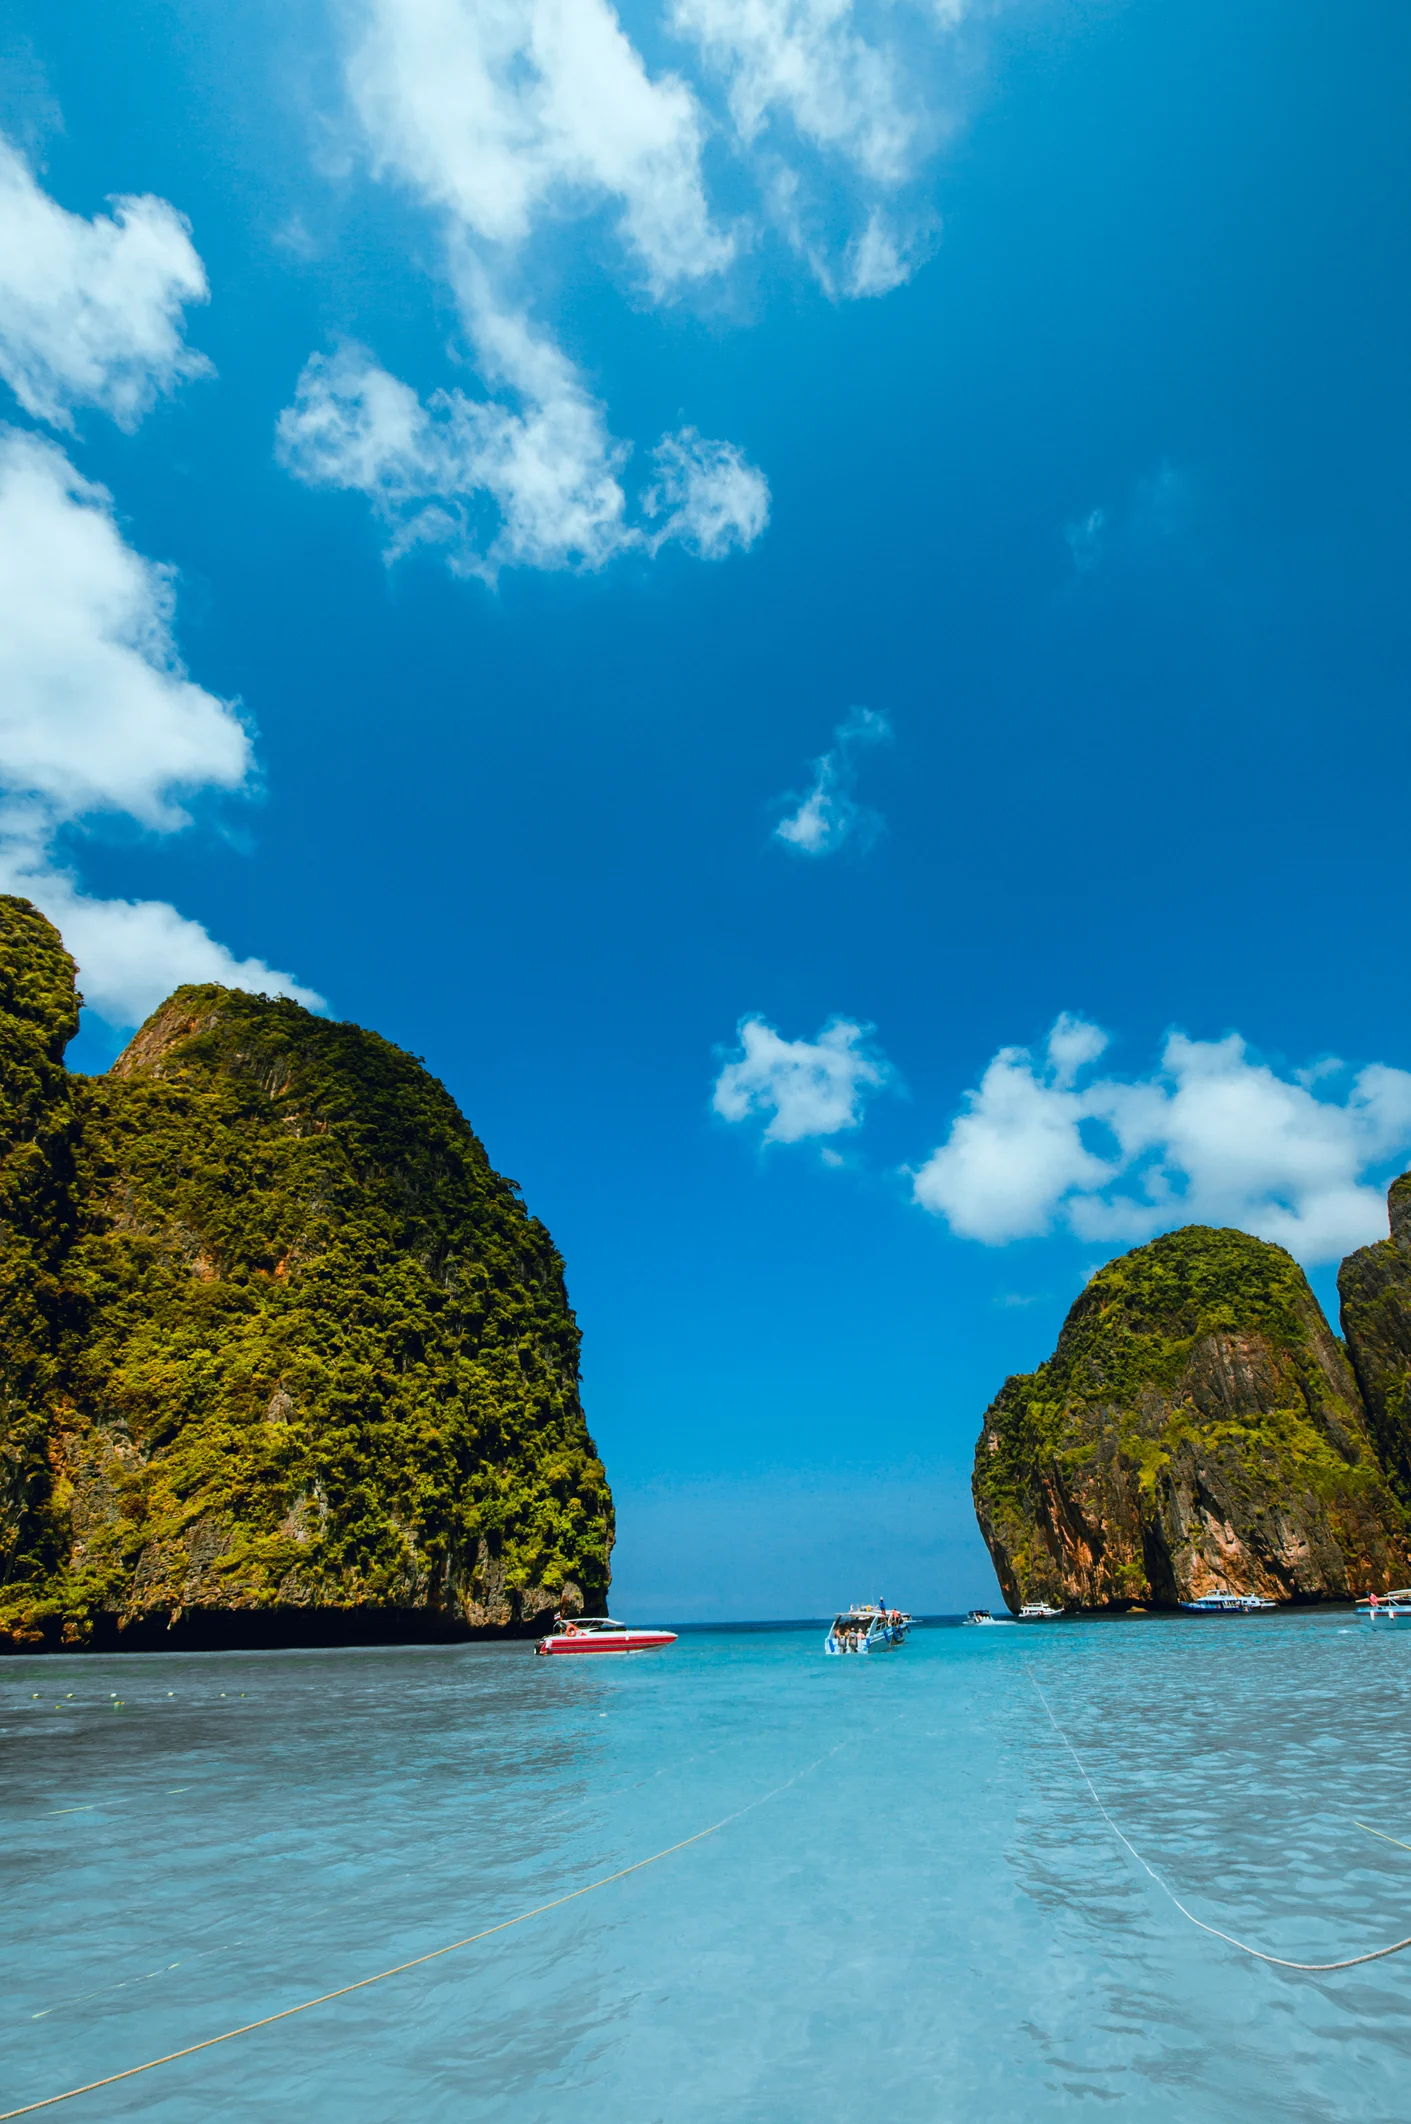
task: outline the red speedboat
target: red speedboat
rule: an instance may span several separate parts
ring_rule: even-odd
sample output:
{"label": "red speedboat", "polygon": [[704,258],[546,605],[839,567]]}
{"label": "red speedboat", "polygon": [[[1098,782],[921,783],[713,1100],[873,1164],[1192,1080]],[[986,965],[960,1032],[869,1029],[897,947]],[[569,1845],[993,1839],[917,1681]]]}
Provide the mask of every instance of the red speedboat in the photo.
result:
{"label": "red speedboat", "polygon": [[629,1653],[665,1646],[676,1641],[676,1633],[659,1629],[633,1628],[607,1618],[560,1618],[554,1625],[552,1633],[539,1641],[536,1648],[537,1655],[571,1655],[597,1653]]}

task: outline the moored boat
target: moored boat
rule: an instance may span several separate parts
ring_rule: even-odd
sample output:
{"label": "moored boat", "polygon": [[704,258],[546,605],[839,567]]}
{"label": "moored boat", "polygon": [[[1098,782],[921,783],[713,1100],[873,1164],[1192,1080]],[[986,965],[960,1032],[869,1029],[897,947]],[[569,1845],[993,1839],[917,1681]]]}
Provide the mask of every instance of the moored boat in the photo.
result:
{"label": "moored boat", "polygon": [[1019,1620],[1026,1621],[1050,1619],[1058,1617],[1062,1614],[1062,1610],[1042,1601],[1032,1601],[1024,1604],[1019,1611]]}
{"label": "moored boat", "polygon": [[555,1622],[551,1634],[541,1639],[536,1646],[537,1655],[566,1655],[628,1653],[663,1647],[676,1641],[677,1633],[660,1629],[634,1628],[608,1618],[561,1618]]}
{"label": "moored boat", "polygon": [[856,1605],[837,1615],[825,1638],[824,1652],[836,1655],[882,1651],[904,1643],[913,1619],[907,1612],[888,1609],[880,1600],[874,1605]]}
{"label": "moored boat", "polygon": [[1372,1594],[1356,1603],[1358,1614],[1365,1619],[1374,1621],[1411,1620],[1411,1588],[1395,1589],[1381,1596]]}
{"label": "moored boat", "polygon": [[1199,1614],[1243,1614],[1276,1609],[1277,1603],[1260,1595],[1223,1592],[1209,1592],[1193,1600],[1180,1602],[1183,1612]]}

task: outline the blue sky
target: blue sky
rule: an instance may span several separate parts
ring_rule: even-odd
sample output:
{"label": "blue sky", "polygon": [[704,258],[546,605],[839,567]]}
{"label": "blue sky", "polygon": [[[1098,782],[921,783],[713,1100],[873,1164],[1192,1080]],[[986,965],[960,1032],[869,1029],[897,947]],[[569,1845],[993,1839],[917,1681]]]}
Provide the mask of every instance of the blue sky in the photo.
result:
{"label": "blue sky", "polygon": [[10,650],[0,652],[0,867],[62,922],[95,1003],[71,1060],[102,1068],[135,1020],[181,978],[295,986],[426,1058],[560,1243],[584,1334],[585,1401],[620,1504],[615,1606],[675,1617],[807,1613],[874,1590],[933,1611],[995,1594],[967,1498],[972,1441],[1001,1379],[1042,1359],[1086,1274],[1123,1246],[1190,1217],[1242,1224],[1293,1246],[1329,1304],[1337,1256],[1380,1232],[1378,1193],[1411,1153],[1411,1015],[1406,984],[1407,22],[1392,8],[1253,5],[680,0],[611,13],[602,0],[40,8],[20,3],[0,48],[8,234],[0,251],[0,586]]}

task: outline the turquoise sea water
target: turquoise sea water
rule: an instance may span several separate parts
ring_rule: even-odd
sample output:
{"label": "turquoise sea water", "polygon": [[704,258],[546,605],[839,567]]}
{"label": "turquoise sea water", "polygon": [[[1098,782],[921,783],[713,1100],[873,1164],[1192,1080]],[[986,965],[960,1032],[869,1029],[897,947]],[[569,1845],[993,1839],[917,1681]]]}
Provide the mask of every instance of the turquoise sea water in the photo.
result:
{"label": "turquoise sea water", "polygon": [[69,2119],[456,2124],[926,2124],[1067,2118],[1401,2124],[1411,2115],[1411,1953],[1331,1976],[1300,1976],[1256,1963],[1187,1925],[1106,1828],[1033,1690],[1037,1679],[1114,1816],[1196,1914],[1277,1954],[1331,1960],[1411,1934],[1411,1852],[1355,1826],[1356,1818],[1411,1845],[1411,1628],[1360,1625],[1347,1613],[920,1630],[904,1650],[871,1659],[824,1659],[819,1628],[688,1634],[671,1650],[628,1660],[545,1661],[508,1646],[5,1661],[1,1666],[0,2109],[13,2107],[207,2037],[511,1917],[734,1815],[720,1831],[597,1891],[425,1967],[49,2113]]}

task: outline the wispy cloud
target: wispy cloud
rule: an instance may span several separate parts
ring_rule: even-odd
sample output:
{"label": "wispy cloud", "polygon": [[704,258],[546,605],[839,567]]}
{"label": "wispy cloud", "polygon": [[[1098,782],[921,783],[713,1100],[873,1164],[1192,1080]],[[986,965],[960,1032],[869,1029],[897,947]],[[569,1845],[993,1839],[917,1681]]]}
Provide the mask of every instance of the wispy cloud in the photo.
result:
{"label": "wispy cloud", "polygon": [[130,430],[158,396],[188,377],[211,373],[209,361],[184,343],[184,308],[207,300],[207,280],[184,217],[161,198],[124,196],[112,201],[112,214],[87,219],[68,212],[42,189],[19,150],[0,136],[0,372],[29,416],[70,431],[77,408],[96,407]]}
{"label": "wispy cloud", "polygon": [[737,1028],[740,1049],[721,1068],[712,1092],[713,1111],[725,1121],[738,1124],[765,1118],[764,1143],[790,1143],[836,1135],[859,1127],[867,1099],[893,1082],[894,1073],[883,1055],[868,1044],[873,1028],[845,1018],[831,1018],[813,1040],[787,1040],[760,1015],[743,1017]]}
{"label": "wispy cloud", "polygon": [[442,390],[426,403],[356,346],[310,360],[276,429],[279,459],[299,480],[362,493],[391,532],[387,555],[390,561],[420,545],[441,548],[453,573],[492,581],[505,566],[598,568],[630,550],[653,555],[673,540],[703,559],[716,560],[751,545],[769,523],[769,488],[763,476],[732,444],[703,438],[690,427],[663,439],[654,453],[655,478],[633,512],[623,480],[629,452],[608,433],[604,412],[554,346],[533,341],[519,318],[502,319],[500,359],[521,386],[518,407]]}
{"label": "wispy cloud", "polygon": [[691,90],[669,72],[652,77],[606,0],[366,0],[347,60],[347,83],[374,173],[411,189],[441,220],[446,275],[486,396],[439,389],[427,402],[359,349],[310,359],[278,427],[279,457],[303,481],[361,492],[392,531],[389,561],[418,545],[440,547],[452,571],[493,581],[503,567],[596,568],[629,551],[652,556],[672,541],[710,561],[752,545],[768,524],[768,484],[735,443],[703,438],[689,425],[657,443],[649,486],[634,508],[623,481],[632,446],[612,436],[604,407],[524,297],[526,254],[537,232],[568,217],[608,212],[620,257],[641,294],[656,302],[724,270],[738,239],[711,215],[701,169],[706,120]]}
{"label": "wispy cloud", "polygon": [[643,536],[652,553],[674,540],[701,558],[714,561],[737,549],[748,549],[769,524],[770,492],[765,477],[733,443],[702,438],[693,427],[664,438],[654,452],[655,478],[642,503],[651,527]]}
{"label": "wispy cloud", "polygon": [[910,278],[936,245],[940,219],[919,184],[938,151],[960,126],[972,92],[983,25],[996,9],[967,0],[876,8],[845,0],[674,0],[670,21],[699,59],[697,90],[756,183],[759,218],[782,234],[832,297],[868,298],[884,295]]}
{"label": "wispy cloud", "polygon": [[554,336],[536,257],[570,219],[591,224],[606,267],[640,304],[705,300],[721,315],[732,277],[781,236],[832,296],[881,297],[910,277],[934,245],[940,224],[920,179],[965,102],[972,73],[971,29],[994,12],[990,0],[916,0],[878,12],[846,0],[676,0],[666,16],[663,62],[650,67],[607,0],[351,0],[343,70],[360,156],[375,176],[418,199],[440,226],[442,275],[457,301],[463,341],[485,393],[438,389],[423,402],[370,354],[360,384],[340,356],[314,355],[280,424],[280,455],[299,478],[361,492],[393,530],[389,560],[416,545],[437,545],[454,571],[491,579],[502,566],[595,567],[622,553],[653,554],[672,541],[707,561],[749,548],[768,524],[768,483],[736,440],[703,441],[689,424],[655,445],[656,477],[635,505],[624,479],[633,444],[615,437],[598,395]]}
{"label": "wispy cloud", "polygon": [[1164,462],[1151,475],[1138,480],[1121,505],[1101,504],[1065,525],[1063,534],[1076,573],[1087,577],[1108,563],[1142,555],[1189,528],[1195,493],[1190,475]]}
{"label": "wispy cloud", "polygon": [[1099,1028],[1067,1013],[1056,1021],[1040,1060],[1024,1047],[1003,1048],[995,1055],[941,1144],[914,1175],[914,1199],[964,1236],[995,1246],[1064,1226],[1082,1239],[1131,1243],[1184,1222],[1230,1224],[1275,1241],[1309,1263],[1330,1260],[1385,1233],[1384,1187],[1388,1164],[1411,1149],[1411,1072],[1374,1064],[1353,1075],[1342,1098],[1315,1095],[1308,1083],[1254,1060],[1237,1033],[1209,1042],[1171,1033],[1154,1072],[1138,1080],[1087,1077],[1109,1042]]}
{"label": "wispy cloud", "polygon": [[363,0],[346,66],[349,91],[378,171],[407,185],[445,213],[466,238],[504,252],[523,247],[543,222],[608,209],[623,251],[650,291],[659,295],[722,271],[735,252],[735,236],[714,221],[706,195],[701,158],[709,122],[690,88],[674,73],[652,75],[605,0]]}
{"label": "wispy cloud", "polygon": [[774,828],[774,837],[801,856],[818,857],[835,852],[851,839],[867,844],[883,829],[880,814],[855,802],[856,755],[861,748],[887,741],[892,737],[891,723],[883,713],[857,707],[835,730],[833,748],[812,762],[813,780],[805,792],[792,792],[777,801],[786,811]]}
{"label": "wispy cloud", "polygon": [[1082,575],[1090,573],[1100,564],[1104,549],[1104,536],[1107,526],[1107,511],[1101,507],[1095,507],[1083,517],[1065,526],[1064,537],[1069,548],[1075,570]]}

